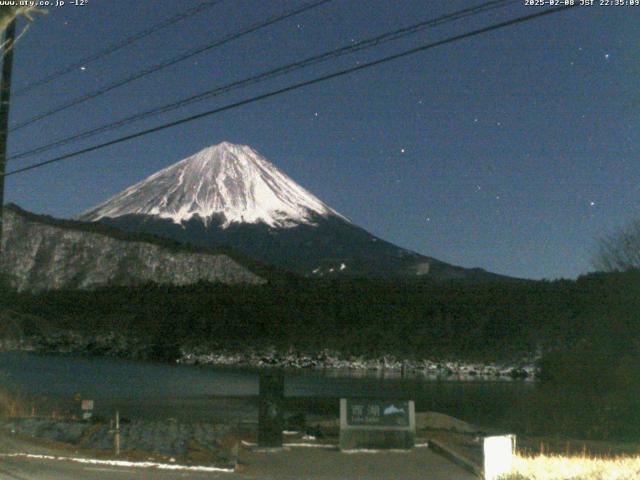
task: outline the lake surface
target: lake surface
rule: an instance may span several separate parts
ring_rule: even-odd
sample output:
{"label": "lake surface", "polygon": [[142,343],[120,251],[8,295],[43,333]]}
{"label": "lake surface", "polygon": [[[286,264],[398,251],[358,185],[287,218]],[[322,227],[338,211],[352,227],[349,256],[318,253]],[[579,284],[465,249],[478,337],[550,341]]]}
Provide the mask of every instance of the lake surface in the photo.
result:
{"label": "lake surface", "polygon": [[[124,415],[134,418],[166,418],[171,417],[196,421],[228,420],[237,421],[255,421],[259,378],[259,370],[236,367],[173,365],[95,357],[48,355],[20,352],[0,352],[0,381],[5,388],[19,392],[27,398],[38,399],[38,408],[74,408],[73,398],[76,394],[95,401],[97,414],[109,416],[117,409]],[[286,370],[285,375],[285,396],[297,398],[289,403],[293,410],[309,413],[338,413],[337,397],[367,397],[406,398],[416,400],[416,409],[437,411],[482,424],[491,424],[508,410],[527,402],[534,387],[531,382],[502,380],[488,381],[435,380],[422,376],[402,376],[387,373],[354,371]]]}

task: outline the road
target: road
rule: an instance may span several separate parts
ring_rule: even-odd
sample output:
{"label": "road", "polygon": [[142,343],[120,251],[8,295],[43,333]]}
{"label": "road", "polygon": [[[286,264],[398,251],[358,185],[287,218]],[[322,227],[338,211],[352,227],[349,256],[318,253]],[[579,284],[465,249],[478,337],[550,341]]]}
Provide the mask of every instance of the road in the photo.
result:
{"label": "road", "polygon": [[[133,479],[146,480],[209,479],[250,480],[362,480],[384,480],[401,478],[405,480],[475,480],[474,476],[425,447],[405,452],[342,453],[335,449],[293,447],[277,452],[264,453],[241,447],[239,454],[239,464],[236,473],[179,471],[161,470],[153,468],[119,467],[78,463],[70,461],[0,456],[0,480],[118,480]],[[73,452],[63,453],[15,439],[11,436],[0,435],[0,455],[15,452],[59,456],[72,456]]]}
{"label": "road", "polygon": [[29,459],[13,457],[0,459],[0,480],[66,480],[70,479],[91,480],[149,479],[160,480],[192,479],[267,480],[332,480],[336,479],[353,480],[421,479],[442,480],[473,480],[475,477],[425,448],[406,453],[370,453],[346,454],[335,451],[296,448],[289,451],[266,453],[243,452],[237,473],[171,471],[141,468],[88,465],[66,461]]}
{"label": "road", "polygon": [[53,460],[49,461],[19,458],[5,458],[0,461],[0,480],[52,480],[75,479],[90,480],[149,479],[166,480],[189,479],[207,479],[222,478],[232,480],[304,480],[364,479],[373,480],[394,479],[471,480],[475,477],[427,449],[406,453],[375,453],[347,454],[311,449],[293,449],[288,452],[261,454],[251,453],[251,464],[240,465],[237,473],[207,472],[181,472],[140,468],[87,465],[66,461]]}

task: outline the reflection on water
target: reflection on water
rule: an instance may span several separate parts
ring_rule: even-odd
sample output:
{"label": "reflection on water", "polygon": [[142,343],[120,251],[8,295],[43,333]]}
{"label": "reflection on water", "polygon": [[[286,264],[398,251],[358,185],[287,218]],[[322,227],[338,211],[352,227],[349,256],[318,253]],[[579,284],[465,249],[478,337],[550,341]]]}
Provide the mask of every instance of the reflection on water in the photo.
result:
{"label": "reflection on water", "polygon": [[[76,393],[95,400],[97,413],[118,408],[127,415],[138,417],[171,417],[203,420],[220,418],[250,420],[255,416],[255,398],[246,398],[258,395],[258,370],[237,367],[169,365],[115,359],[44,355],[16,352],[0,353],[0,379],[6,387],[19,390],[24,395],[50,398],[70,402]],[[337,412],[337,397],[360,397],[409,398],[415,400],[417,409],[438,411],[476,422],[489,422],[501,416],[506,410],[526,401],[533,388],[532,382],[494,381],[443,381],[421,376],[381,375],[377,372],[341,371],[292,370],[285,373],[285,396],[298,398],[289,402],[299,410],[314,409],[325,412]]]}

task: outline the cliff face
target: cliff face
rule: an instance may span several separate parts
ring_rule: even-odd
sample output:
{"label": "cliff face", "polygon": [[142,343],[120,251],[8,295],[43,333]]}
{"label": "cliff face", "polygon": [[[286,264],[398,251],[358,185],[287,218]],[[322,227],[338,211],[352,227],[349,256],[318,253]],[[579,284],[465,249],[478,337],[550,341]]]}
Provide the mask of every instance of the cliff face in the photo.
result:
{"label": "cliff face", "polygon": [[227,254],[211,252],[199,252],[189,248],[183,248],[129,238],[106,231],[91,231],[77,222],[60,221],[27,213],[14,206],[7,206],[4,212],[1,267],[13,287],[20,291],[37,291],[53,289],[87,289],[108,285],[135,285],[151,281],[161,284],[184,285],[204,281],[232,284],[242,283],[259,284],[267,282]]}

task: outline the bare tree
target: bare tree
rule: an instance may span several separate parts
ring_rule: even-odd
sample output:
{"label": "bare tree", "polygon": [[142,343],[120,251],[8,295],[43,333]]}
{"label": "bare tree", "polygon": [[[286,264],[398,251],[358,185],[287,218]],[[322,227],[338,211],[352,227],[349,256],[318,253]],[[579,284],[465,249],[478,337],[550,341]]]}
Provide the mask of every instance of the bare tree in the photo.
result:
{"label": "bare tree", "polygon": [[597,250],[592,263],[597,270],[609,272],[616,271],[625,271],[631,269],[640,269],[640,220],[636,220],[628,225],[619,229],[613,234],[599,240]]}
{"label": "bare tree", "polygon": [[[25,16],[29,21],[33,21],[32,14],[37,13],[44,13],[44,10],[36,8],[35,6],[0,6],[0,33],[2,33],[13,20],[19,16]],[[18,4],[17,0],[15,3]]]}
{"label": "bare tree", "polygon": [[[31,6],[0,6],[0,36],[1,36],[13,20],[20,16],[24,16],[30,23],[33,19],[32,14],[43,14],[47,11]],[[0,50],[4,54],[6,50],[12,48],[14,45],[5,45],[0,43]],[[16,41],[28,30],[28,23],[19,35]],[[15,3],[18,4],[17,0]]]}

